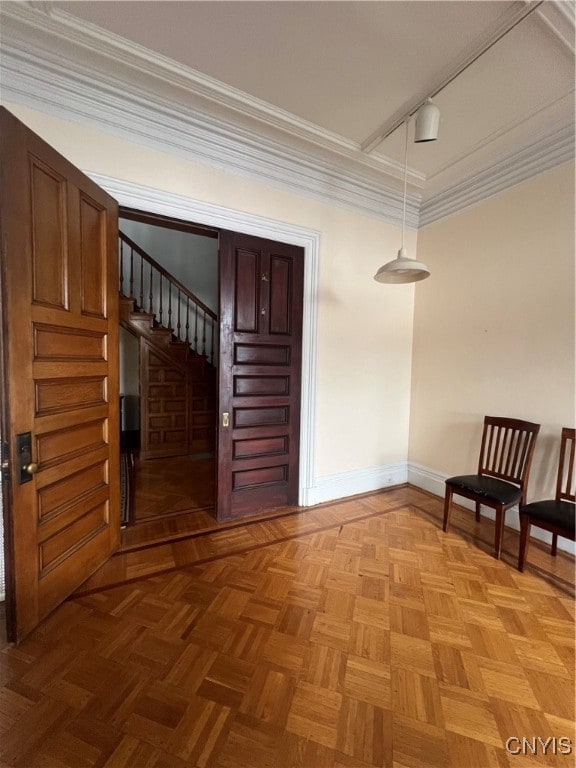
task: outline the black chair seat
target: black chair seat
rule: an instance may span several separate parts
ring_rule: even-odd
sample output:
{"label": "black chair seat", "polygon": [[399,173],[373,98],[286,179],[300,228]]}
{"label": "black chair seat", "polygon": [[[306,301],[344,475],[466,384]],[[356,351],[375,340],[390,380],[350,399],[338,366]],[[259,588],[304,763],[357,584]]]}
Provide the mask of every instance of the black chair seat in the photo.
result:
{"label": "black chair seat", "polygon": [[520,514],[528,516],[532,522],[538,521],[565,530],[565,536],[574,538],[576,531],[575,505],[571,502],[551,499],[538,501],[525,505],[520,508]]}
{"label": "black chair seat", "polygon": [[488,502],[509,506],[521,501],[522,489],[508,482],[484,475],[467,475],[453,477],[446,479],[446,484],[456,491],[460,490],[470,492]]}

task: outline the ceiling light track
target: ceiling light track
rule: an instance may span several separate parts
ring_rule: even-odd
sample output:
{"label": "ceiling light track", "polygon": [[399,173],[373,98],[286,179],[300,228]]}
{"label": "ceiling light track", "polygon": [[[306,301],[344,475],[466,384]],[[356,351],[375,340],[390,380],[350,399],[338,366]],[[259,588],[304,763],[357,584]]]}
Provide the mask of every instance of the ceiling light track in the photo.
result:
{"label": "ceiling light track", "polygon": [[370,153],[403,124],[409,118],[413,116],[433,98],[443,90],[510,32],[541,6],[545,0],[537,0],[533,2],[527,2],[526,6],[519,15],[515,15],[494,37],[485,42],[483,46],[469,57],[465,59],[455,71],[449,74],[424,98],[415,103],[407,112],[370,136],[362,143],[360,148],[363,153]]}

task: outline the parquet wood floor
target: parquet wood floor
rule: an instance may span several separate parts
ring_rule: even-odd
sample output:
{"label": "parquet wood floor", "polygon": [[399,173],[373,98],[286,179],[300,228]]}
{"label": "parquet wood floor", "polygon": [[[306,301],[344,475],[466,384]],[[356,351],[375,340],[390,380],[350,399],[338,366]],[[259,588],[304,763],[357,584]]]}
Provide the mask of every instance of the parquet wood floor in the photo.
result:
{"label": "parquet wood floor", "polygon": [[133,482],[133,495],[134,517],[137,522],[179,513],[188,510],[213,510],[215,497],[215,459],[206,455],[201,457],[191,456],[184,456],[143,460],[136,456],[134,461]]}
{"label": "parquet wood floor", "polygon": [[[530,566],[521,574],[515,568],[517,536],[506,532],[504,560],[496,561],[491,554],[493,534],[490,523],[456,512],[453,529],[445,535],[441,529],[442,501],[414,489],[401,488],[236,526],[216,527],[191,539],[161,546],[157,567],[165,571],[115,586],[112,577],[95,581],[61,607],[18,647],[4,647],[0,655],[0,768],[369,768],[493,768],[574,765],[574,755],[559,754],[559,742],[549,741],[548,753],[524,756],[505,750],[508,738],[569,738],[574,750],[574,561],[563,554],[552,559],[543,547],[532,546]],[[124,554],[118,560],[139,557],[144,571],[151,568],[154,547]],[[123,576],[137,577],[138,562],[130,559]]]}

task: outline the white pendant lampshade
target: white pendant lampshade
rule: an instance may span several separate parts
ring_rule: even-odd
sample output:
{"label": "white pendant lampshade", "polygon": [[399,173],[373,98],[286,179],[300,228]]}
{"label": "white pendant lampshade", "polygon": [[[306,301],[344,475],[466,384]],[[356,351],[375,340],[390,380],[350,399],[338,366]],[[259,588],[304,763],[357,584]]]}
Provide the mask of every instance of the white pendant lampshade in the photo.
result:
{"label": "white pendant lampshade", "polygon": [[405,249],[401,248],[398,252],[397,258],[380,267],[374,278],[377,282],[386,283],[407,283],[420,281],[428,277],[431,274],[425,264],[414,259],[408,258]]}
{"label": "white pendant lampshade", "polygon": [[433,141],[438,138],[438,133],[440,117],[440,109],[429,100],[418,110],[415,127],[415,135],[414,139],[415,143],[419,143]]}
{"label": "white pendant lampshade", "polygon": [[404,178],[402,233],[401,247],[398,253],[397,258],[380,267],[374,277],[377,282],[384,283],[408,283],[420,281],[428,277],[431,274],[425,264],[414,259],[408,258],[404,246],[406,210],[407,184],[407,163],[408,129],[409,117],[405,122],[405,153]]}

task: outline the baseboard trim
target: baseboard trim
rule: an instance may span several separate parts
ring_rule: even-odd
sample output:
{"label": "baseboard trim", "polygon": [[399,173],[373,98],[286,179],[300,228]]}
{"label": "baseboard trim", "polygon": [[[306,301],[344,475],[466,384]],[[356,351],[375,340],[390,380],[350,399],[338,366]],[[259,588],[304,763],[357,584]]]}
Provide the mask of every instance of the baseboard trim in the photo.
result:
{"label": "baseboard trim", "polygon": [[[407,462],[408,483],[441,498],[444,496],[445,480],[450,475],[439,473],[422,465],[412,462]],[[505,526],[519,532],[520,528],[518,509],[514,507],[506,513]],[[576,556],[576,544],[570,540],[559,537],[557,548]],[[553,537],[549,532],[532,527],[531,532],[531,537],[550,544]],[[475,507],[471,500],[459,496],[455,499],[458,505],[474,511]],[[481,507],[481,515],[492,520],[496,518],[493,510],[485,507]]]}
{"label": "baseboard trim", "polygon": [[305,506],[311,506],[336,499],[360,494],[406,483],[408,478],[407,461],[395,463],[329,475],[315,478],[313,486],[307,489]]}

